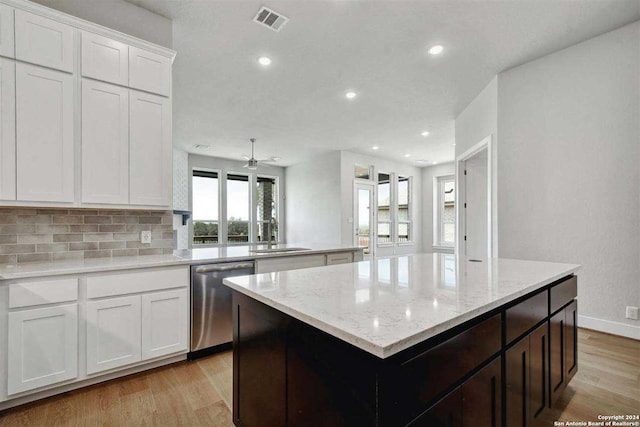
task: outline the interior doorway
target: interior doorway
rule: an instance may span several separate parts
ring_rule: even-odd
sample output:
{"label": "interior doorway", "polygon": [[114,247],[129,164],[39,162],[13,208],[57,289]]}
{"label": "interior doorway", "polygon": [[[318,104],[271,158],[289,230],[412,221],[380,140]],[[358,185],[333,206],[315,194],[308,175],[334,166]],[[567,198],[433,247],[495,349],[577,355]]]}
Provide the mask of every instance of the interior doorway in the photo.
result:
{"label": "interior doorway", "polygon": [[458,157],[456,164],[456,173],[459,201],[456,205],[458,210],[458,235],[456,241],[456,251],[463,258],[474,260],[483,260],[495,256],[494,231],[495,227],[493,215],[494,196],[493,183],[493,169],[491,135]]}
{"label": "interior doorway", "polygon": [[356,182],[354,186],[354,244],[362,248],[365,255],[373,256],[375,251],[374,218],[374,185],[371,183],[366,183]]}

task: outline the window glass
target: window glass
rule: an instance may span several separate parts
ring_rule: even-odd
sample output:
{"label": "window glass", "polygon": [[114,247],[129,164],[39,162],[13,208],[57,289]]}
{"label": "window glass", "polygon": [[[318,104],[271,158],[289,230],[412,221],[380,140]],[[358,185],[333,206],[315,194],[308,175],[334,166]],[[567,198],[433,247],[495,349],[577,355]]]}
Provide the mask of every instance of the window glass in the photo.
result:
{"label": "window glass", "polygon": [[392,242],[391,229],[391,187],[390,174],[382,172],[379,172],[377,179],[377,219],[378,223],[377,228],[378,237],[377,235],[378,244],[390,243]]}
{"label": "window glass", "polygon": [[256,207],[257,229],[257,241],[262,242],[269,240],[269,228],[271,228],[271,241],[278,242],[278,236],[277,200],[278,199],[276,179],[267,177],[257,177],[256,189],[257,199]]}
{"label": "window glass", "polygon": [[398,204],[397,203],[398,239],[398,243],[408,242],[412,240],[411,231],[411,217],[410,213],[411,205],[411,197],[410,193],[411,189],[410,182],[410,177],[398,176],[397,194]]}
{"label": "window glass", "polygon": [[365,165],[356,164],[354,168],[354,170],[355,178],[368,180],[371,179],[371,166]]}
{"label": "window glass", "polygon": [[194,170],[192,178],[193,222],[193,241],[194,245],[205,244],[219,243],[219,183],[218,174],[214,172],[198,171]]}
{"label": "window glass", "polygon": [[227,212],[227,218],[228,240],[230,243],[241,242],[249,242],[249,177],[244,175],[227,174],[227,198],[226,202]]}
{"label": "window glass", "polygon": [[434,221],[437,221],[438,236],[436,236],[436,244],[443,246],[453,246],[455,239],[455,180],[454,176],[443,176],[438,179],[438,189],[436,202],[438,207],[438,214]]}

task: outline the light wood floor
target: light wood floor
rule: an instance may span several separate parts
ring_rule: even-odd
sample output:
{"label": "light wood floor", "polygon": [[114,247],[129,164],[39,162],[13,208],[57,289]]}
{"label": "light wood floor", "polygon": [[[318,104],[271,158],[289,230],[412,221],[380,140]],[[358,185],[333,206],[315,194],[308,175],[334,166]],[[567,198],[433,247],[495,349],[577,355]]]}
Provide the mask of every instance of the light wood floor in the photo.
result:
{"label": "light wood floor", "polygon": [[[64,394],[0,413],[0,426],[120,426],[231,426],[232,366],[231,351],[192,362],[184,362]],[[596,421],[598,415],[640,414],[640,342],[587,330],[579,329],[579,370],[557,405],[548,415],[549,427],[556,421]]]}

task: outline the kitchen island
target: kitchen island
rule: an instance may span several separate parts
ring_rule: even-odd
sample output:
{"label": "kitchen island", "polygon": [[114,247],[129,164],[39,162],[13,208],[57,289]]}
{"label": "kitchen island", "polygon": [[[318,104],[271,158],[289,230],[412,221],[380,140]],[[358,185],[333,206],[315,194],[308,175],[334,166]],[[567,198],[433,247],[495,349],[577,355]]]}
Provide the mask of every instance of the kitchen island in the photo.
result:
{"label": "kitchen island", "polygon": [[578,265],[499,259],[482,262],[458,261],[452,255],[420,254],[294,271],[229,278],[224,283],[234,290],[234,389],[233,420],[237,426],[490,426],[536,426],[577,370],[576,307]]}

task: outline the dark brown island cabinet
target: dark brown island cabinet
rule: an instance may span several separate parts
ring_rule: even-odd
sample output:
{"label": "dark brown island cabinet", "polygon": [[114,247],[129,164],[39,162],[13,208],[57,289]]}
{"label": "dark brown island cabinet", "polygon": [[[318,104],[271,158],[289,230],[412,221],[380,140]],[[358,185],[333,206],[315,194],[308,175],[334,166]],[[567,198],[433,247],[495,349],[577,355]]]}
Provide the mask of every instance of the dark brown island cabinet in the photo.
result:
{"label": "dark brown island cabinet", "polygon": [[563,391],[577,370],[576,310],[577,278],[571,275],[518,298],[443,333],[386,358],[380,358],[238,292],[233,291],[234,345],[233,388],[233,421],[237,427],[328,427],[351,426],[393,427],[397,426],[426,427],[533,427],[541,424],[541,418]]}

